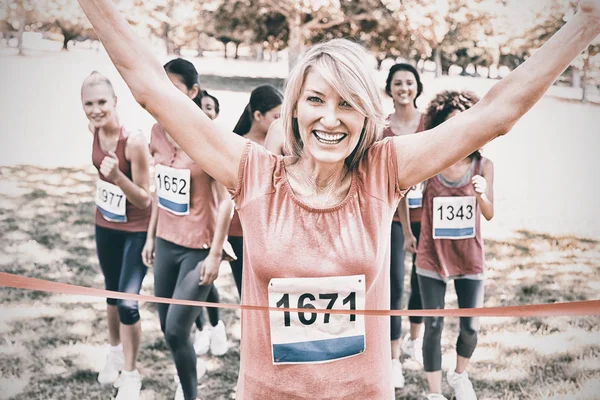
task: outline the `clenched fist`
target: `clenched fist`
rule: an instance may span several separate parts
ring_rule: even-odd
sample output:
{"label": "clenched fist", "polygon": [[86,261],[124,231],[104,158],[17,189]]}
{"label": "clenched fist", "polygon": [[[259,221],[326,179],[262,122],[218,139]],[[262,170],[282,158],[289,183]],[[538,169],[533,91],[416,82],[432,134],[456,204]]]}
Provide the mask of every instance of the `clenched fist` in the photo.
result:
{"label": "clenched fist", "polygon": [[119,161],[115,153],[111,151],[103,159],[100,166],[100,173],[106,178],[113,181],[117,178],[120,172],[119,167]]}

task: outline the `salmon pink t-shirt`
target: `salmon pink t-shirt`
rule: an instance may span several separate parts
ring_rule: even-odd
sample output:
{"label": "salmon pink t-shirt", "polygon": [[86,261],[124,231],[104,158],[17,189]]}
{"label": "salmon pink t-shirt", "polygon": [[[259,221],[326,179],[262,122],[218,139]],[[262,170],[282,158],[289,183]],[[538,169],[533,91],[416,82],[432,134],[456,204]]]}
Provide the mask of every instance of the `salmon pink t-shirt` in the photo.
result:
{"label": "salmon pink t-shirt", "polygon": [[[335,207],[318,209],[305,205],[294,195],[287,178],[283,157],[274,155],[255,143],[247,142],[240,165],[238,184],[232,193],[244,232],[244,261],[242,304],[268,306],[268,286],[271,278],[313,278],[365,275],[365,309],[390,310],[389,280],[390,232],[389,227],[402,194],[397,182],[397,161],[392,139],[385,139],[373,145],[352,172],[351,186],[345,199]],[[389,317],[365,316],[365,350],[356,356],[320,364],[300,364],[274,365],[271,344],[270,317],[268,312],[244,310],[242,314],[242,330],[240,368],[236,396],[237,400],[326,399],[358,399],[389,400],[392,395]]]}

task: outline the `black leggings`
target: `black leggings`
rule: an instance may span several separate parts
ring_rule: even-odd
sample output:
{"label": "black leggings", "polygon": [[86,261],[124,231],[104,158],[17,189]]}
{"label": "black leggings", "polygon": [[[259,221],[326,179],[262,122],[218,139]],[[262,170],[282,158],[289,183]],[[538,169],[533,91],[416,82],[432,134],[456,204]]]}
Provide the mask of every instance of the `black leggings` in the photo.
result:
{"label": "black leggings", "polygon": [[[205,301],[213,285],[199,286],[201,262],[209,255],[209,249],[192,249],[180,246],[157,237],[156,241],[154,267],[154,287],[155,295],[159,297],[199,301]],[[196,356],[190,336],[190,330],[200,311],[200,307],[173,305],[158,303],[158,310],[161,328],[173,357],[183,391],[186,400],[196,399],[197,393]]]}
{"label": "black leggings", "polygon": [[[404,236],[402,230],[402,225],[398,222],[392,222],[391,231],[391,243],[390,266],[390,310],[401,310],[404,285],[405,267]],[[398,316],[391,316],[391,340],[398,340],[401,336],[401,329],[402,317]]]}
{"label": "black leggings", "polygon": [[[444,317],[425,317],[425,329],[423,341],[423,363],[425,372],[441,371],[441,339]],[[455,279],[454,282],[459,308],[474,308],[483,306],[484,290],[484,280]],[[467,358],[471,357],[477,345],[479,322],[479,318],[469,317],[460,317],[460,331],[456,345],[457,355]],[[443,309],[445,305],[446,282],[440,280],[426,277],[418,275],[424,309]]]}
{"label": "black leggings", "polygon": [[[100,266],[104,276],[105,289],[125,293],[139,294],[147,269],[142,260],[141,253],[146,240],[147,232],[128,232],[105,228],[95,225],[95,232],[96,248]],[[120,323],[127,325],[134,325],[140,318],[137,301],[129,300],[119,300],[107,297],[107,304],[117,306]]]}
{"label": "black leggings", "polygon": [[[419,286],[418,276],[416,272],[416,267],[415,263],[416,259],[416,253],[413,253],[412,258],[412,266],[410,280],[411,293],[410,294],[408,304],[408,310],[419,310],[423,309],[421,300],[421,296]],[[418,245],[419,241],[420,231],[421,226],[420,222],[412,222],[411,225],[411,229],[416,239]],[[423,321],[423,317],[419,316],[410,316],[409,319],[411,323],[417,324],[421,324]]]}
{"label": "black leggings", "polygon": [[241,300],[242,283],[243,263],[243,237],[239,236],[230,236],[228,240],[231,245],[234,252],[238,259],[230,262],[230,263],[234,280]]}
{"label": "black leggings", "polygon": [[[219,309],[215,307],[207,307],[207,311],[210,323],[213,327],[217,325],[220,319]],[[219,293],[217,287],[213,284],[206,299],[206,302],[219,303],[220,299]],[[202,312],[203,307],[200,306],[201,310],[195,322],[196,326],[199,330],[203,330],[205,323],[204,311]]]}

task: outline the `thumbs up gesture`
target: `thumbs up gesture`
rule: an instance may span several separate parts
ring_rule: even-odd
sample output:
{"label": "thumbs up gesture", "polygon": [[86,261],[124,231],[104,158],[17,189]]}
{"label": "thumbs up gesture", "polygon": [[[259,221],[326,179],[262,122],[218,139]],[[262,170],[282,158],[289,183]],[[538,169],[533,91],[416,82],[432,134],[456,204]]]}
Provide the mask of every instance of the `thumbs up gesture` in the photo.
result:
{"label": "thumbs up gesture", "polygon": [[100,166],[100,172],[103,176],[109,180],[114,181],[118,176],[120,172],[119,167],[119,161],[115,153],[111,150],[103,159]]}

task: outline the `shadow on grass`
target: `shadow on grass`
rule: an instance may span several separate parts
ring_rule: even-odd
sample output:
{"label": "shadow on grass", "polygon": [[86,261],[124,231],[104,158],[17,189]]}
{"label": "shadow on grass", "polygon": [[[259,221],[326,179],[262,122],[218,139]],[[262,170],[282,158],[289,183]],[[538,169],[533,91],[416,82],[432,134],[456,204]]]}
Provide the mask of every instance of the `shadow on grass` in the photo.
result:
{"label": "shadow on grass", "polygon": [[255,87],[266,84],[269,84],[278,88],[283,89],[283,79],[277,78],[253,77],[234,76],[228,77],[207,74],[205,75],[200,75],[199,79],[201,83],[201,88],[209,90],[224,90],[238,92],[251,92]]}

